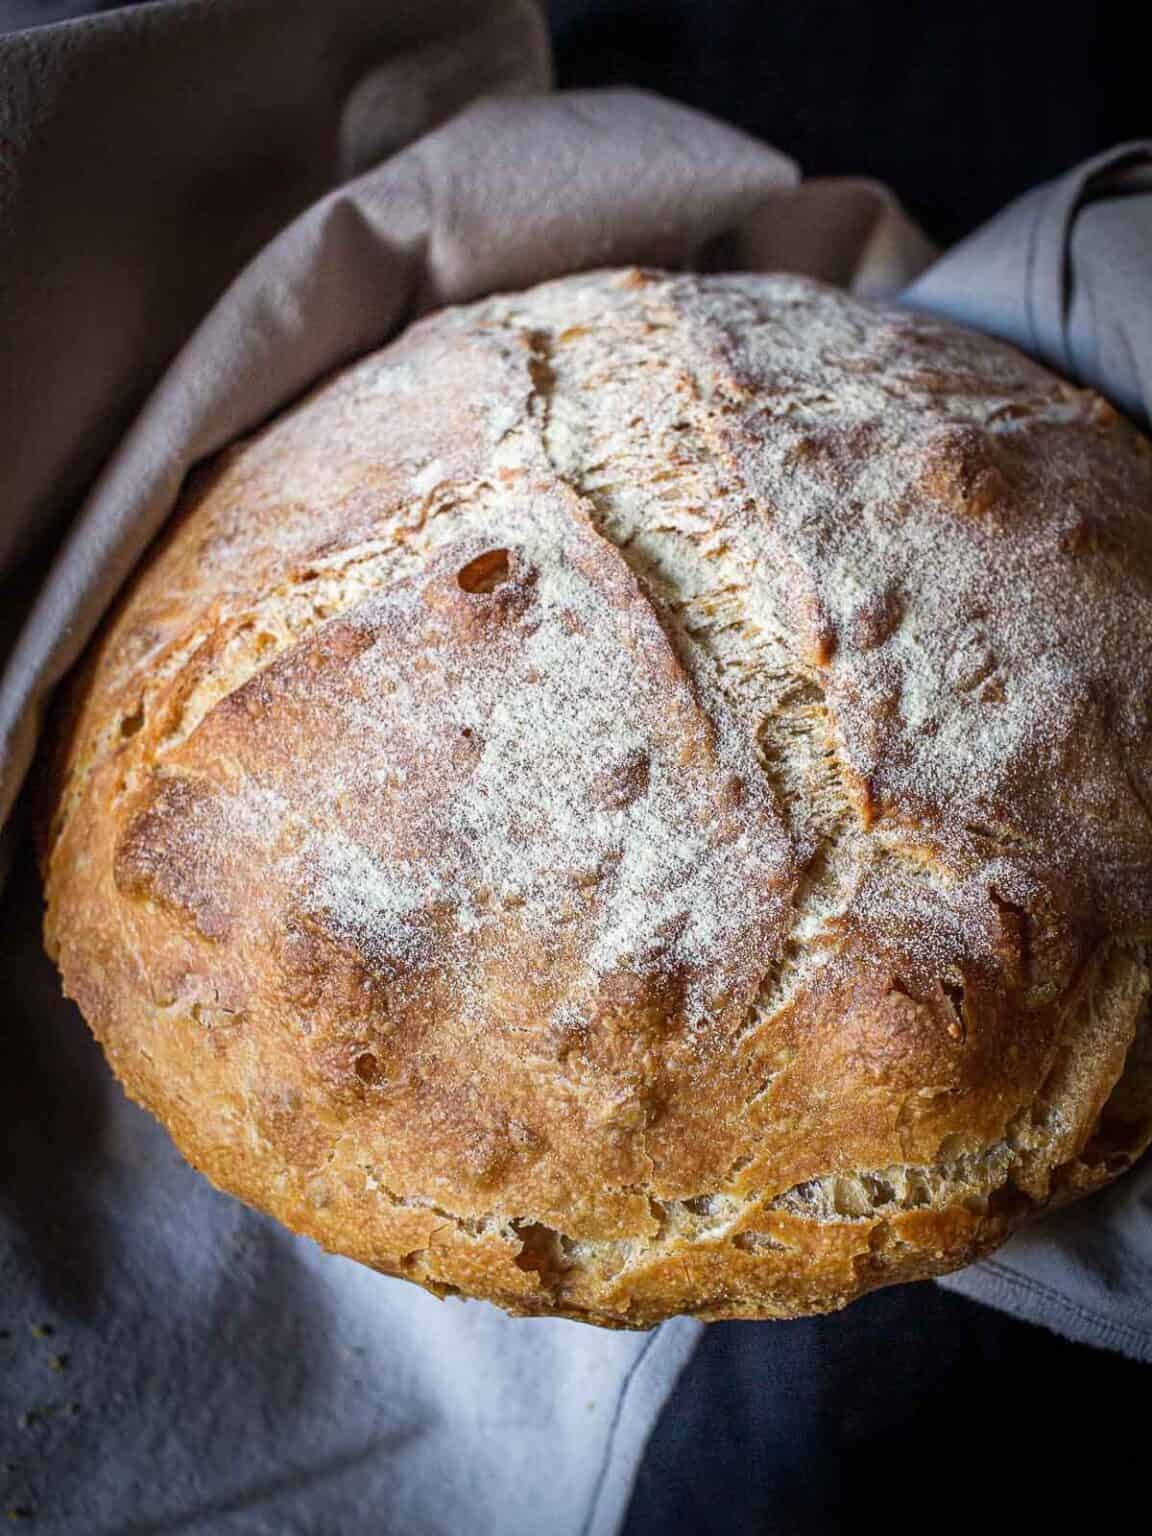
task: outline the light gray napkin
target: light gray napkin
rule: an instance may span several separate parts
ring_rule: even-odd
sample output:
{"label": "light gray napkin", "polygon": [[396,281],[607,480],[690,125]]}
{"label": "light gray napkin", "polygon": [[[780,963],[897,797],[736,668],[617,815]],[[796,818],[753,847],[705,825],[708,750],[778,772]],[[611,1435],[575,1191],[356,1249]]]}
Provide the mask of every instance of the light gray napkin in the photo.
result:
{"label": "light gray napkin", "polygon": [[1066,376],[1097,389],[1146,427],[1152,417],[1152,139],[1119,146],[1033,190],[930,266],[906,292],[905,301],[1010,341]]}

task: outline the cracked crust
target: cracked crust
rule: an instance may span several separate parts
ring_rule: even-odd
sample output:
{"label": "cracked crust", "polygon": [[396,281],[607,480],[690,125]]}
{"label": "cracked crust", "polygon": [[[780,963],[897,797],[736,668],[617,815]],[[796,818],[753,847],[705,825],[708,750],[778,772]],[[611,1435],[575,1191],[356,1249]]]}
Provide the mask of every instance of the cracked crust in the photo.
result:
{"label": "cracked crust", "polygon": [[635,272],[582,276],[431,317],[203,469],[89,657],[64,706],[45,855],[48,946],[120,1078],[212,1180],[335,1250],[432,1289],[613,1326],[647,1326],[671,1314],[765,1318],[831,1309],[876,1286],[941,1273],[987,1251],[1043,1207],[1104,1183],[1140,1155],[1152,1135],[1152,1045],[1148,1034],[1152,648],[1152,458],[1144,441],[1102,403],[992,342],[795,278],[680,278]]}

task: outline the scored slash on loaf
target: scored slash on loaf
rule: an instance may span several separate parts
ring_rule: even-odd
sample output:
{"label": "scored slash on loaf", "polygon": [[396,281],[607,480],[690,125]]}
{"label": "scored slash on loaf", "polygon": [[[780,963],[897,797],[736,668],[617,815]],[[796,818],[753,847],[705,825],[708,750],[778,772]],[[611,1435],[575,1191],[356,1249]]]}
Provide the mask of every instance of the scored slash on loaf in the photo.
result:
{"label": "scored slash on loaf", "polygon": [[875,1286],[939,1273],[987,1252],[1036,1211],[1109,1180],[1152,1138],[1152,1041],[1147,1022],[1152,856],[1152,451],[1114,411],[995,342],[794,277],[577,276],[430,317],[201,469],[61,702],[45,844],[48,945],[119,1077],[210,1179],[333,1249],[436,1290],[614,1326],[648,1326],[670,1314],[764,1318],[830,1309]]}

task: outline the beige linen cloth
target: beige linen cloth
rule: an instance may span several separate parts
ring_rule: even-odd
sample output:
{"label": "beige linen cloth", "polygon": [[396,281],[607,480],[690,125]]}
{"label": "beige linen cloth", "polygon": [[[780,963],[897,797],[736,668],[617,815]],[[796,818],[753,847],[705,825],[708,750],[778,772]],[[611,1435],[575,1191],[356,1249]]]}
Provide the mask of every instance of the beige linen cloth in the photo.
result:
{"label": "beige linen cloth", "polygon": [[[803,182],[787,157],[689,109],[634,91],[551,94],[546,29],[531,0],[325,0],[172,0],[0,39],[0,812],[10,873],[2,903],[6,1015],[0,1037],[0,1119],[10,1134],[0,1176],[0,1376],[16,1504],[34,1506],[41,1531],[165,1531],[609,1533],[618,1527],[649,1429],[693,1345],[699,1325],[681,1319],[647,1335],[609,1335],[558,1320],[513,1321],[480,1304],[444,1303],[328,1255],[213,1191],[178,1159],[162,1130],[121,1096],[39,950],[39,903],[19,802],[48,700],[169,511],[188,467],[288,402],[327,370],[382,342],[422,311],[577,269],[620,263],[803,270],[871,295],[895,295],[928,267],[910,301],[956,312],[979,286],[979,260],[933,286],[932,249],[883,187],[861,181]],[[1152,1275],[1148,1172],[1027,1240],[1043,1252],[1043,1291],[1007,1249],[994,1276],[962,1281],[971,1292],[1070,1333],[1152,1358],[1152,1330],[1133,1286]],[[68,1386],[44,1398],[45,1338],[69,1355]],[[1010,328],[1016,291],[1008,274],[1002,303],[973,322]],[[1138,190],[1148,157],[1131,150],[1123,198]],[[1085,345],[1083,320],[1068,347],[1055,361],[1073,371]],[[1092,1257],[1124,1254],[1121,1283]],[[1089,183],[1066,203],[1070,221]]]}

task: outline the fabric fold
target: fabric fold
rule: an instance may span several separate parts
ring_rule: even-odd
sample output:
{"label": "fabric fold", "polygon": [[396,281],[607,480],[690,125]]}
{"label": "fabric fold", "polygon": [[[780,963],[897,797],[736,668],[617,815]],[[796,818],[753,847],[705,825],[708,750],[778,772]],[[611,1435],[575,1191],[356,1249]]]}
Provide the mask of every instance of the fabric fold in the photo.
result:
{"label": "fabric fold", "polygon": [[1064,375],[1096,388],[1137,420],[1152,420],[1152,139],[1122,145],[1093,158],[1016,201],[977,232],[948,251],[907,288],[902,301],[1010,341]]}

